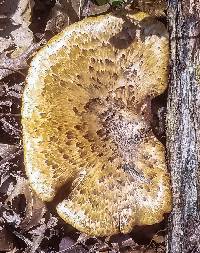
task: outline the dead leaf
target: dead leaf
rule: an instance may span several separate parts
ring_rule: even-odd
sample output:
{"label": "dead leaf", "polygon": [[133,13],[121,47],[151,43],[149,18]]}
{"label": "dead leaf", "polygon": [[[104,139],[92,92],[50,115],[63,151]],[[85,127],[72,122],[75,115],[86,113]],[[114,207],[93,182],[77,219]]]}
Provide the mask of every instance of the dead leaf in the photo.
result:
{"label": "dead leaf", "polygon": [[12,250],[13,250],[14,246],[14,242],[13,244],[14,239],[10,233],[7,233],[9,232],[5,229],[7,228],[0,227],[0,251],[7,251],[5,252]]}
{"label": "dead leaf", "polygon": [[34,5],[34,1],[32,0],[19,0],[17,8],[15,12],[11,17],[12,20],[14,25],[18,25],[21,26],[17,29],[11,32],[11,37],[18,49],[14,51],[12,55],[14,57],[16,57],[26,49],[33,43],[33,34],[29,27],[31,20],[31,11]]}

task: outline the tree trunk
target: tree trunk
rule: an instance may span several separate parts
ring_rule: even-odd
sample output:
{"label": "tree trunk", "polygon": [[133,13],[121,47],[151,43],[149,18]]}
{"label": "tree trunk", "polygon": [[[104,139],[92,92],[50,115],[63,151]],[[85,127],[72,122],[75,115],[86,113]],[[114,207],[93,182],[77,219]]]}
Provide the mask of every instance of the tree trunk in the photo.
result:
{"label": "tree trunk", "polygon": [[168,230],[167,253],[200,253],[200,182],[199,177],[200,169],[200,0],[168,0],[168,22],[170,37],[170,47],[171,53],[169,86],[167,120],[167,152],[169,169],[171,173],[173,200],[173,210],[169,218]]}

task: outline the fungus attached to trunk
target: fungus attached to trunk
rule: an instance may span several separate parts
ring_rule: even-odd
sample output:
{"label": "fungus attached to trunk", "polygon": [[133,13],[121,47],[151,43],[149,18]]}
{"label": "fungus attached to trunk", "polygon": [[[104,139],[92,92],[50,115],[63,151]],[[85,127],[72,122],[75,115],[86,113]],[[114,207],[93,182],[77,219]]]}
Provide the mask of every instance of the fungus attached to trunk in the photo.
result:
{"label": "fungus attached to trunk", "polygon": [[133,14],[127,13],[121,16],[116,16],[109,14],[83,20],[68,27],[61,33],[48,42],[46,46],[38,52],[31,63],[23,98],[22,121],[26,171],[31,185],[40,198],[46,201],[52,201],[59,191],[66,185],[65,198],[57,205],[57,212],[65,221],[81,231],[93,235],[109,235],[120,232],[125,233],[130,232],[135,225],[149,225],[162,221],[164,213],[171,211],[171,198],[169,177],[167,172],[164,147],[153,134],[150,123],[151,119],[151,99],[164,92],[167,86],[168,46],[168,34],[163,24],[142,12]]}

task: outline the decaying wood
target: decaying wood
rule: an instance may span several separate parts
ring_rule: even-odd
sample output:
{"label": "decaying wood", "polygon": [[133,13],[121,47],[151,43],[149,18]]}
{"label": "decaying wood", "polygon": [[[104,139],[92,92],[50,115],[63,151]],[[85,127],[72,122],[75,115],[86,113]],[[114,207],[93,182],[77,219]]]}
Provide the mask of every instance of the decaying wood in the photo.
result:
{"label": "decaying wood", "polygon": [[168,104],[167,127],[167,144],[169,168],[171,172],[173,199],[173,210],[169,219],[169,230],[167,250],[168,253],[196,253],[200,252],[200,213],[199,204],[200,200],[199,193],[200,184],[199,180],[200,152],[200,65],[199,61],[200,55],[200,0],[168,0],[168,15],[170,38],[171,53],[170,72],[170,78]]}

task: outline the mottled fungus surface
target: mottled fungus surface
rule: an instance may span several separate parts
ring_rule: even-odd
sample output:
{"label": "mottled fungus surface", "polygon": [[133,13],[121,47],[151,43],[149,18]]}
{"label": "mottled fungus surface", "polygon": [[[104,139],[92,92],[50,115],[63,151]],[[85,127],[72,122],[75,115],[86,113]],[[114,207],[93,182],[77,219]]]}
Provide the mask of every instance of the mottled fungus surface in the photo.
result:
{"label": "mottled fungus surface", "polygon": [[171,211],[171,200],[170,183],[165,160],[165,149],[153,134],[150,123],[151,119],[151,99],[164,92],[167,86],[168,50],[168,35],[164,24],[141,12],[134,14],[126,13],[120,17],[109,14],[83,20],[68,27],[61,33],[48,42],[46,46],[37,53],[31,64],[23,97],[22,121],[26,171],[31,185],[40,198],[46,201],[52,201],[61,188],[66,185],[66,198],[57,205],[57,213],[68,223],[80,230],[91,235],[109,235],[121,232],[126,233],[131,231],[135,225],[149,225],[162,221],[164,213]]}

